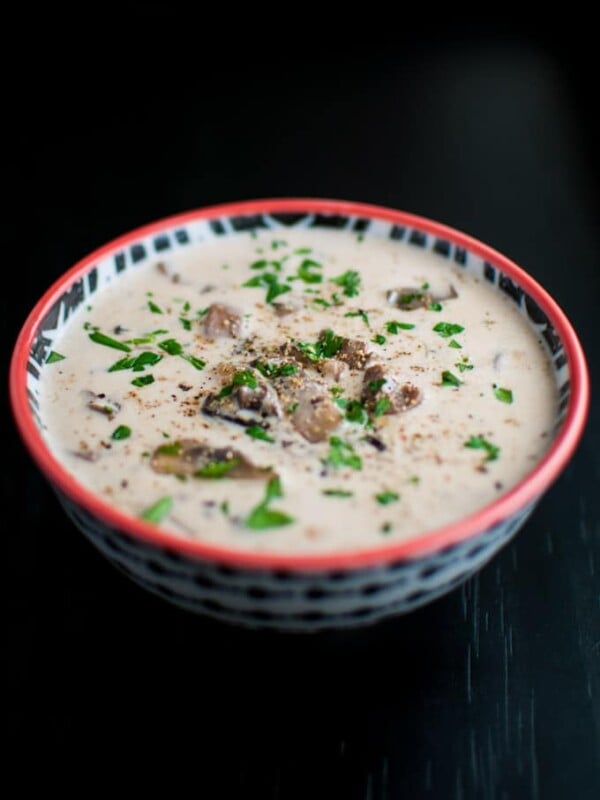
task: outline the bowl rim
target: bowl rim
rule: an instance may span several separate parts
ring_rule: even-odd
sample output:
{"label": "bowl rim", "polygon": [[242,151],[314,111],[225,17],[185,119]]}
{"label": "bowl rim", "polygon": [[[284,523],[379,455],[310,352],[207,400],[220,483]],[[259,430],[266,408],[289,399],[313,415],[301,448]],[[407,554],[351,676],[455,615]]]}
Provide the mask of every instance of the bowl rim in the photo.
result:
{"label": "bowl rim", "polygon": [[[143,542],[196,560],[245,569],[296,571],[330,571],[368,568],[426,556],[446,547],[465,542],[536,503],[559,476],[576,450],[586,425],[590,402],[590,380],[585,354],[572,324],[553,297],[528,273],[510,258],[473,236],[441,222],[403,210],[367,202],[310,197],[271,197],[212,204],[161,218],[126,232],[89,253],[60,275],[37,301],[24,322],[14,345],[9,368],[9,394],[12,414],[23,443],[39,469],[51,485],[107,525]],[[567,412],[558,435],[540,462],[516,485],[496,500],[473,513],[454,522],[399,541],[346,550],[315,553],[288,553],[271,550],[256,551],[219,546],[200,540],[187,539],[114,508],[92,491],[79,484],[52,454],[36,425],[27,400],[27,364],[32,343],[39,323],[58,297],[96,262],[111,253],[141,238],[197,220],[251,215],[297,213],[301,212],[345,215],[378,219],[421,230],[464,248],[490,262],[518,284],[542,309],[555,328],[564,346],[570,373],[571,394]]]}

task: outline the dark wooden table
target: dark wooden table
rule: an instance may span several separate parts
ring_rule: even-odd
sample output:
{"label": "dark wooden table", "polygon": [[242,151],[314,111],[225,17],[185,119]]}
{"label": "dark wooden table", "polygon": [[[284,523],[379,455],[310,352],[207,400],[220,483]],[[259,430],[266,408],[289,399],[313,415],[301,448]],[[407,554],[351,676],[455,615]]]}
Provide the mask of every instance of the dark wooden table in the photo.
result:
{"label": "dark wooden table", "polygon": [[[596,800],[600,795],[600,422],[598,402],[593,400],[587,431],[575,456],[516,538],[472,580],[425,608],[368,629],[308,636],[261,633],[236,629],[177,609],[146,593],[113,569],[65,519],[52,493],[7,423],[9,462],[2,470],[7,624],[3,720],[11,740],[7,764],[27,752],[32,768],[18,774],[26,781],[43,753],[54,763],[47,787],[78,785],[76,766],[85,763],[88,789],[103,777],[118,787],[123,777],[171,780],[173,797],[182,778],[198,798],[349,799]],[[253,40],[240,49],[215,30],[219,59],[203,47],[212,31],[185,35],[186,22],[152,3],[144,18],[115,29],[110,48],[91,47],[82,22],[77,37],[64,35],[45,47],[33,78],[11,91],[14,144],[4,152],[12,198],[24,196],[5,234],[19,249],[4,268],[17,270],[2,298],[3,342],[8,356],[19,327],[38,296],[64,269],[107,240],[148,221],[211,203],[271,196],[337,197],[389,205],[441,220],[487,242],[529,270],[561,304],[580,334],[592,374],[592,391],[600,380],[599,135],[592,98],[593,37],[565,33],[558,19],[549,33],[469,26],[400,26],[386,43],[335,51],[317,36],[282,51],[287,26],[282,23],[277,42]],[[173,31],[185,34],[181,48],[172,45]]]}

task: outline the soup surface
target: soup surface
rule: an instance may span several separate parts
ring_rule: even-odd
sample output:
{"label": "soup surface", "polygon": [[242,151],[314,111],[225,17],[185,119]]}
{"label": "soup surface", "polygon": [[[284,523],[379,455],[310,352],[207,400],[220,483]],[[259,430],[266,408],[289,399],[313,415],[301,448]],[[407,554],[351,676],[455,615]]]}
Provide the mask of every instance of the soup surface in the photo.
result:
{"label": "soup surface", "polygon": [[119,275],[78,308],[55,340],[40,385],[45,434],[56,457],[80,482],[128,514],[148,520],[183,537],[254,551],[327,552],[370,546],[414,536],[468,515],[505,493],[533,468],[549,446],[557,407],[556,386],[545,344],[511,300],[465,269],[431,251],[406,243],[341,230],[292,229],[239,233],[179,249]]}

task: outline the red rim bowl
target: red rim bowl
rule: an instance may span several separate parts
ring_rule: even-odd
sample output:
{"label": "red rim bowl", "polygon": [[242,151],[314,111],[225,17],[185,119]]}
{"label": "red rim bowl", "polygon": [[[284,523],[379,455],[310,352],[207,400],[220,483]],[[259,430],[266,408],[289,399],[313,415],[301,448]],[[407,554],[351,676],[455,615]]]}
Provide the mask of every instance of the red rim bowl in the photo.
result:
{"label": "red rim bowl", "polygon": [[[37,466],[51,484],[104,523],[132,537],[195,559],[251,569],[280,569],[293,571],[357,569],[419,557],[476,536],[539,500],[560,475],[572,457],[583,434],[590,402],[589,374],[584,353],[577,335],[565,314],[544,288],[517,264],[491,247],[467,234],[433,220],[403,211],[366,203],[331,199],[303,198],[271,198],[213,205],[164,218],[126,233],[86,256],[67,271],[45,292],[27,317],[15,343],[10,366],[9,387],[12,412],[21,438]],[[562,341],[568,362],[571,391],[568,409],[560,431],[545,456],[527,476],[497,500],[478,511],[455,522],[401,542],[339,552],[316,554],[283,554],[279,552],[251,552],[219,547],[196,540],[186,540],[115,509],[77,482],[52,454],[40,433],[32,415],[27,398],[26,373],[31,347],[40,322],[60,295],[102,257],[141,238],[194,220],[243,215],[296,213],[300,212],[348,215],[379,219],[403,226],[413,227],[464,248],[491,263],[521,287],[545,313]]]}

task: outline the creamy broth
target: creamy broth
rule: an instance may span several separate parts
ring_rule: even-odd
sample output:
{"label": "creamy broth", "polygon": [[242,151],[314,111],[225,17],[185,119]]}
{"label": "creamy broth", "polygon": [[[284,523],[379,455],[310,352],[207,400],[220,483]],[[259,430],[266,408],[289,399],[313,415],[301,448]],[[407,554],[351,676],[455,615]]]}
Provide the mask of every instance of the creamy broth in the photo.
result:
{"label": "creamy broth", "polygon": [[127,514],[145,517],[180,536],[237,548],[283,552],[338,551],[402,540],[457,520],[498,498],[528,474],[549,447],[557,406],[556,386],[545,345],[509,297],[435,253],[404,243],[344,231],[292,229],[238,234],[189,246],[124,273],[79,307],[54,341],[50,361],[43,370],[40,398],[46,437],[55,456],[81,483]]}

